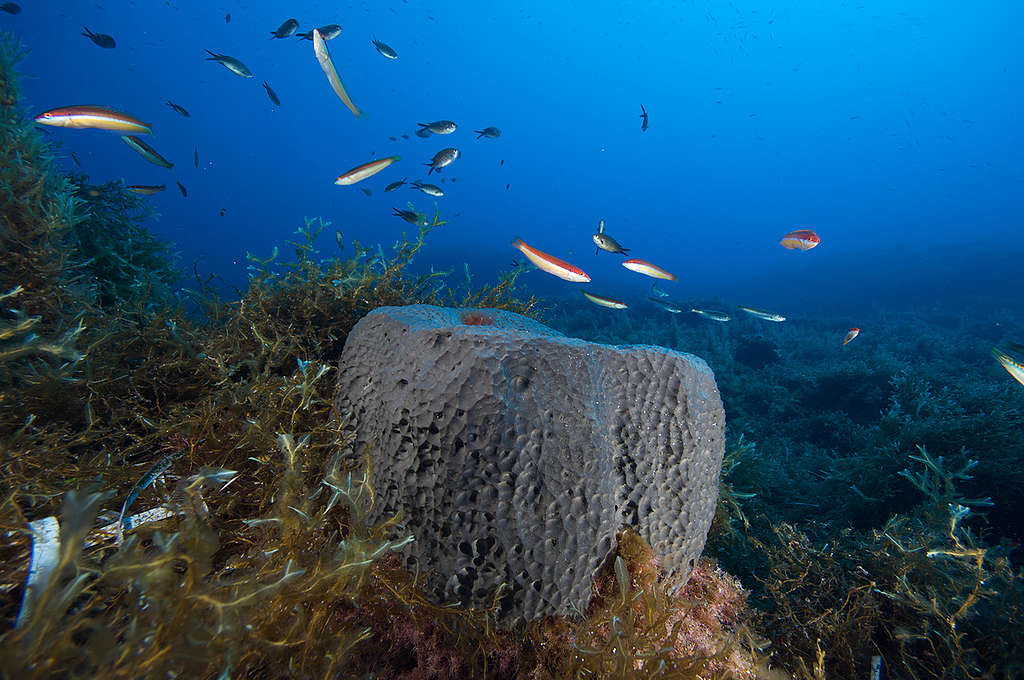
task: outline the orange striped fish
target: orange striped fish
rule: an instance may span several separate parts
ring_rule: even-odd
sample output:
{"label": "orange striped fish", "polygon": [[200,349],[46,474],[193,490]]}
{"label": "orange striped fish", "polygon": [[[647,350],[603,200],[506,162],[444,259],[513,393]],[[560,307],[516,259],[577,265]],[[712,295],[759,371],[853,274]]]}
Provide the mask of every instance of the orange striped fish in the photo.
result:
{"label": "orange striped fish", "polygon": [[337,95],[357,117],[363,117],[363,112],[356,107],[346,90],[331,58],[324,39],[319,29],[313,29],[313,36],[314,50],[318,61],[332,88]]}
{"label": "orange striped fish", "polygon": [[590,278],[585,272],[573,265],[534,248],[517,238],[513,240],[512,245],[518,249],[536,266],[543,271],[571,282],[590,282]]}
{"label": "orange striped fish", "polygon": [[394,162],[400,159],[400,156],[396,155],[385,158],[368,162],[358,166],[344,173],[337,178],[334,183],[337,185],[351,185],[376,174]]}
{"label": "orange striped fish", "polygon": [[622,262],[623,266],[630,270],[650,277],[675,281],[678,280],[676,276],[651,263],[641,259],[630,259]]}
{"label": "orange striped fish", "polygon": [[847,333],[844,338],[842,343],[843,347],[858,336],[860,332],[860,328],[851,328]]}
{"label": "orange striped fish", "polygon": [[787,249],[808,250],[813,248],[820,244],[820,238],[814,231],[806,229],[792,231],[785,235],[779,243]]}
{"label": "orange striped fish", "polygon": [[134,117],[107,107],[83,105],[77,105],[52,109],[42,113],[35,117],[35,122],[46,125],[79,129],[91,128],[138,134],[152,134],[151,125],[143,122]]}

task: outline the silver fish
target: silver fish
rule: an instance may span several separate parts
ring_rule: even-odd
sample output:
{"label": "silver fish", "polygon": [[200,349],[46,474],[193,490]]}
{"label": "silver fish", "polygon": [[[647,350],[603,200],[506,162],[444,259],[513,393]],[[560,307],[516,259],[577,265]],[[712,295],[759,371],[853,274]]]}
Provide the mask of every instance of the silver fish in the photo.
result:
{"label": "silver fish", "polygon": [[680,313],[684,310],[682,308],[666,300],[659,299],[654,297],[647,298],[667,311],[676,314]]}
{"label": "silver fish", "polygon": [[593,234],[592,238],[597,248],[610,252],[625,255],[628,253],[629,249],[623,247],[612,237],[605,233],[605,222],[602,218],[599,223],[599,228],[597,233]]}
{"label": "silver fish", "polygon": [[775,322],[782,322],[786,320],[786,317],[776,313],[740,305],[738,308],[750,315],[763,320]]}
{"label": "silver fish", "polygon": [[453,133],[456,130],[457,126],[453,121],[447,120],[441,120],[425,124],[419,123],[421,130],[424,129],[434,134],[444,135]]}
{"label": "silver fish", "polygon": [[295,18],[290,18],[282,23],[275,31],[271,31],[271,39],[277,38],[282,39],[290,36],[294,34],[298,28],[299,23]]}
{"label": "silver fish", "polygon": [[726,322],[731,320],[731,318],[727,313],[715,310],[711,310],[695,308],[691,308],[690,311],[705,318],[721,322]]}
{"label": "silver fish", "polygon": [[449,165],[460,156],[460,152],[455,148],[445,148],[435,154],[431,162],[426,164],[430,166],[430,170],[428,171],[428,175],[433,172]]}
{"label": "silver fish", "polygon": [[396,51],[386,44],[377,40],[374,36],[372,43],[377,51],[382,55],[390,59],[398,59],[398,55]]}
{"label": "silver fish", "polygon": [[424,193],[430,195],[430,196],[441,197],[445,195],[443,190],[439,187],[433,184],[418,182],[412,182],[412,185]]}

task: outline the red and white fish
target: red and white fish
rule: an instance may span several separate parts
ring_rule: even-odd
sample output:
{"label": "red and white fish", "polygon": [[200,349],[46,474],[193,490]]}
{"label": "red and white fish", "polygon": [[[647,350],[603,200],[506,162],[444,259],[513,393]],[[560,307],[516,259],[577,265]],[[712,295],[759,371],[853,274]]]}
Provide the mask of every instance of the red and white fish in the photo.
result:
{"label": "red and white fish", "polygon": [[851,328],[847,333],[843,340],[843,346],[847,345],[850,342],[858,336],[860,332],[860,328]]}
{"label": "red and white fish", "polygon": [[340,175],[334,182],[337,185],[351,185],[363,180],[376,174],[396,161],[400,160],[400,156],[394,155],[389,157],[364,163]]}
{"label": "red and white fish", "polygon": [[785,235],[780,242],[782,246],[788,249],[804,250],[805,251],[813,248],[820,244],[820,238],[814,231],[807,229],[803,229],[793,231]]}
{"label": "red and white fish", "polygon": [[136,134],[152,134],[152,126],[128,114],[105,107],[84,105],[76,105],[57,108],[42,113],[35,117],[35,122],[46,125],[79,129],[84,128],[92,128]]}
{"label": "red and white fish", "polygon": [[539,269],[562,279],[572,282],[587,282],[591,280],[590,276],[577,267],[573,265],[528,245],[519,238],[513,240],[512,245],[518,249]]}
{"label": "red and white fish", "polygon": [[678,280],[676,276],[653,264],[644,260],[635,258],[623,261],[621,265],[630,270],[650,277],[674,281]]}

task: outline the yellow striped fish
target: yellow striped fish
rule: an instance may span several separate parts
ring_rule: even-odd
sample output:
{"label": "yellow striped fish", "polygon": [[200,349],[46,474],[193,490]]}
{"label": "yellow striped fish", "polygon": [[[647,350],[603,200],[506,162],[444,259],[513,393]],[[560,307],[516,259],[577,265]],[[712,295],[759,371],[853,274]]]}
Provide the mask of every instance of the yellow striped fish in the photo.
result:
{"label": "yellow striped fish", "polygon": [[149,162],[159,165],[168,169],[173,168],[173,164],[162,157],[159,153],[140,138],[133,136],[121,136],[122,140]]}
{"label": "yellow striped fish", "polygon": [[134,193],[142,195],[152,195],[161,191],[165,190],[166,186],[164,183],[160,185],[128,185],[126,189]]}
{"label": "yellow striped fish", "polygon": [[35,122],[46,125],[79,129],[92,128],[120,132],[127,132],[137,134],[152,134],[151,125],[129,115],[107,107],[83,105],[76,105],[57,108],[44,112],[35,117]]}
{"label": "yellow striped fish", "polygon": [[331,58],[324,39],[319,30],[314,28],[313,35],[314,50],[318,61],[332,88],[337,95],[357,117],[363,117],[363,112],[357,108],[348,94]]}
{"label": "yellow striped fish", "polygon": [[621,265],[630,270],[651,277],[674,281],[678,279],[676,276],[653,264],[644,260],[635,258],[623,261]]}
{"label": "yellow striped fish", "polygon": [[[1007,342],[1002,347],[997,347],[993,348],[992,353],[997,360],[1010,374],[1015,379],[1024,386],[1024,345],[1012,342]],[[1010,352],[1012,352],[1015,356],[1011,356]]]}
{"label": "yellow striped fish", "polygon": [[394,162],[400,159],[400,156],[396,155],[382,159],[371,161],[358,166],[344,173],[337,178],[334,183],[337,185],[351,185],[376,174]]}
{"label": "yellow striped fish", "polygon": [[595,304],[612,309],[625,309],[629,306],[626,303],[607,297],[581,291],[583,296]]}

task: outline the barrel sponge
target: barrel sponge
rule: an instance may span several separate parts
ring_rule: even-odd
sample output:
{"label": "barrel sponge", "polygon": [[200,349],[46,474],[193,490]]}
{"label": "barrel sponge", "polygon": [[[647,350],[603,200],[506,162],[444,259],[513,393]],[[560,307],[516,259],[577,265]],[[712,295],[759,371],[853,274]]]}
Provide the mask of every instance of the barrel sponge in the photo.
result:
{"label": "barrel sponge", "polygon": [[505,624],[587,609],[593,576],[612,552],[617,531],[630,525],[650,544],[667,572],[685,578],[701,553],[715,509],[724,445],[724,412],[713,374],[701,358],[655,346],[613,346],[572,339],[529,318],[499,310],[466,310],[418,305],[380,308],[365,316],[349,334],[339,365],[334,408],[355,430],[357,441],[372,450],[376,519],[401,512],[406,526],[417,539],[404,549],[410,566],[417,562],[431,592],[437,599],[489,606],[499,585],[506,584],[499,611]]}

